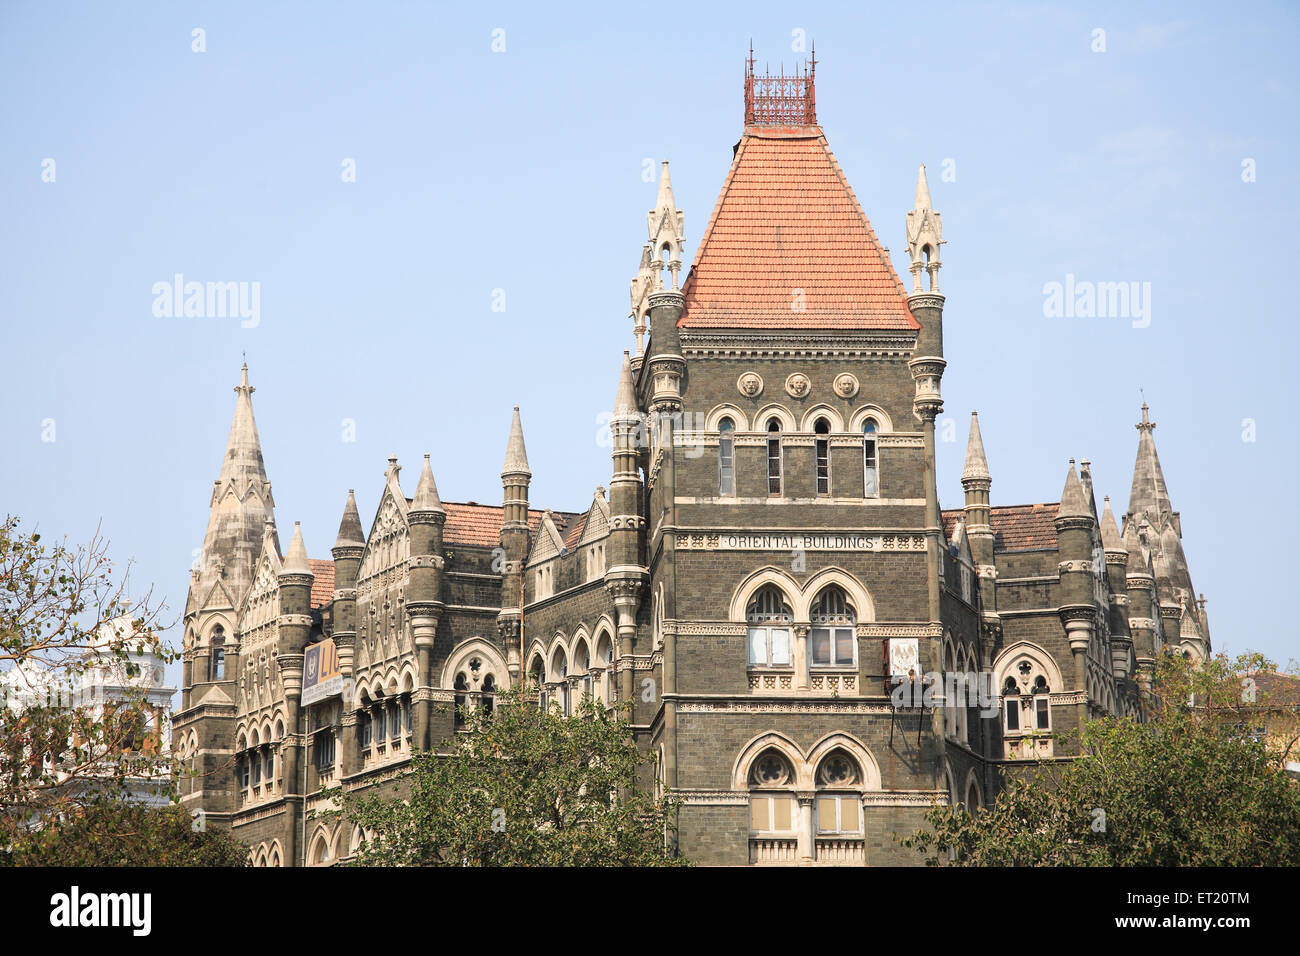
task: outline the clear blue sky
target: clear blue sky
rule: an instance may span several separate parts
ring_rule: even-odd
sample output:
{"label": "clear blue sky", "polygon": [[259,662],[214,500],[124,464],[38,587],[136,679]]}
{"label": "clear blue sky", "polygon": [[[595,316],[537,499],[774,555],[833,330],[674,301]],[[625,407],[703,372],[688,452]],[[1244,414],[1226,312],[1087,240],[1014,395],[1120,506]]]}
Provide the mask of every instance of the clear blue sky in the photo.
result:
{"label": "clear blue sky", "polygon": [[[1297,10],[1285,4],[922,5],[617,5],[566,10],[549,4],[5,4],[0,9],[0,348],[7,380],[0,432],[0,507],[53,535],[85,540],[100,520],[119,558],[134,557],[137,587],[151,581],[179,614],[230,421],[244,351],[282,538],[301,519],[310,555],[327,558],[349,486],[370,523],[389,453],[400,456],[408,495],[428,450],[444,499],[496,502],[511,405],[522,406],[536,504],[578,510],[611,475],[608,450],[597,445],[597,416],[612,404],[620,354],[631,342],[628,294],[657,186],[642,179],[643,162],[668,158],[692,254],[723,181],[742,123],[742,60],[752,37],[759,62],[794,64],[794,30],[817,42],[818,118],[876,230],[905,272],[904,218],[923,161],[945,226],[946,402],[957,440],[939,447],[942,504],[957,507],[968,412],[979,409],[997,504],[1058,499],[1070,457],[1091,459],[1098,492],[1126,508],[1143,387],[1196,585],[1205,593],[1216,647],[1300,658],[1294,625],[1278,603],[1292,594],[1297,472],[1294,276],[1300,253],[1297,213]],[[261,283],[260,325],[229,318],[155,318],[152,286],[173,277]],[[1151,320],[1045,317],[1043,285],[1076,280],[1150,282]],[[356,442],[342,442],[342,419],[356,420]],[[206,53],[192,52],[193,28],[205,30]],[[1242,160],[1255,160],[1256,182],[1242,182]],[[493,289],[505,289],[506,311],[492,311]],[[55,183],[41,181],[44,159],[55,160]],[[340,178],[347,158],[356,161],[356,183]],[[43,420],[55,420],[55,442],[42,442]],[[1105,52],[1092,52],[1095,28],[1105,29]],[[1255,421],[1255,442],[1242,441],[1243,419]],[[504,29],[505,52],[492,52],[494,29]]]}

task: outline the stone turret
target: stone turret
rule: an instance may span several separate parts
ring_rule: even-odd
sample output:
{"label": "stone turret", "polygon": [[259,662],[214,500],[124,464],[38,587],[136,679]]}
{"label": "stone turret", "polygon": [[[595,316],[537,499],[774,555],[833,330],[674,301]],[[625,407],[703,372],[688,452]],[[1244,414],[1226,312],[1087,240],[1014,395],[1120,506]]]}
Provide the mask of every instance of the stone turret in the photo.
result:
{"label": "stone turret", "polygon": [[1159,615],[1166,641],[1178,643],[1183,651],[1201,660],[1209,655],[1211,648],[1208,623],[1197,601],[1183,547],[1180,514],[1174,510],[1155,446],[1153,433],[1157,425],[1150,420],[1148,404],[1142,403],[1142,421],[1135,426],[1140,435],[1128,510],[1124,524],[1137,523],[1143,542],[1152,552]]}
{"label": "stone turret", "polygon": [[[646,521],[642,511],[643,490],[639,467],[641,437],[644,433],[644,419],[638,407],[629,356],[625,351],[610,425],[613,441],[613,475],[610,487],[610,537],[608,566],[604,578],[606,587],[613,599],[617,611],[618,655],[622,658],[638,653],[636,619],[647,576],[647,570],[640,561],[640,535]],[[623,699],[632,700],[632,669],[622,668]]]}
{"label": "stone turret", "polygon": [[1109,614],[1109,626],[1114,674],[1120,679],[1129,679],[1134,676],[1130,665],[1133,645],[1128,622],[1128,599],[1127,580],[1128,552],[1121,537],[1108,495],[1104,500],[1100,531],[1104,554],[1105,568],[1110,597]]}
{"label": "stone turret", "polygon": [[1149,693],[1152,686],[1158,648],[1156,644],[1157,624],[1154,612],[1155,585],[1146,548],[1142,545],[1136,522],[1126,521],[1122,542],[1127,554],[1125,582],[1128,599],[1128,629],[1133,643],[1136,677],[1143,690]]}
{"label": "stone turret", "polygon": [[[935,624],[940,618],[939,591],[942,539],[936,478],[934,424],[943,407],[941,383],[946,363],[943,357],[943,337],[942,333],[944,297],[937,291],[938,247],[942,241],[939,215],[932,208],[924,166],[920,166],[914,209],[907,215],[907,235],[914,279],[912,292],[907,298],[908,308],[920,326],[913,358],[908,364],[914,383],[913,413],[922,426],[925,450],[925,475],[928,600],[930,621]],[[929,272],[932,287],[923,293],[918,277],[922,267]]]}
{"label": "stone turret", "polygon": [[442,579],[445,567],[443,536],[446,512],[440,500],[430,463],[430,456],[426,453],[416,492],[408,512],[410,551],[406,607],[417,657],[417,684],[414,737],[416,747],[425,751],[431,747],[432,699],[429,693],[435,682],[432,672],[434,644],[444,608]]}
{"label": "stone turret", "polygon": [[[1055,525],[1057,531],[1059,562],[1058,566],[1060,603],[1057,609],[1074,659],[1074,684],[1076,690],[1087,692],[1087,655],[1093,636],[1096,623],[1096,610],[1092,558],[1094,519],[1073,459],[1071,459]],[[1086,701],[1080,704],[1079,715],[1080,724],[1087,718]]]}
{"label": "stone turret", "polygon": [[305,756],[301,703],[304,659],[304,650],[310,640],[312,627],[311,594],[314,577],[309,562],[299,523],[295,522],[294,534],[278,574],[279,601],[278,636],[276,661],[285,698],[285,725],[287,733],[281,747],[286,795],[292,832],[286,840],[286,858],[296,859],[298,854],[295,838],[302,809],[300,769]]}
{"label": "stone turret", "polygon": [[530,535],[528,520],[530,472],[523,436],[519,407],[515,405],[501,478],[503,485],[503,523],[500,537],[501,609],[497,618],[498,634],[506,649],[508,670],[513,685],[517,684],[521,675],[521,658],[523,591],[523,564],[529,551]]}
{"label": "stone turret", "polygon": [[[240,384],[235,387],[236,403],[226,449],[210,500],[210,514],[202,548],[191,573],[192,577],[186,608],[182,708],[190,707],[195,686],[209,683],[221,672],[212,665],[214,638],[218,646],[235,640],[238,610],[252,583],[267,526],[274,537],[274,504],[265,468],[251,400],[254,389],[249,383],[247,364],[242,367]],[[235,672],[227,667],[223,680],[233,681]]]}
{"label": "stone turret", "polygon": [[965,495],[965,525],[981,593],[984,623],[992,631],[996,631],[1000,620],[997,612],[996,581],[997,575],[994,554],[994,537],[990,520],[990,500],[991,478],[986,459],[977,413],[972,411],[971,422],[966,457],[961,481]]}

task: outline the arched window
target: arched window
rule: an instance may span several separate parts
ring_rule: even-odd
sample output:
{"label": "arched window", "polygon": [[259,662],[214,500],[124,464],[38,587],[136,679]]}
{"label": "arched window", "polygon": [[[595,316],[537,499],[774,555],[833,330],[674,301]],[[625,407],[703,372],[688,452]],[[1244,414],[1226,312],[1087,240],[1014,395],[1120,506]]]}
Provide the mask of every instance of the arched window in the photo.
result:
{"label": "arched window", "polygon": [[602,700],[607,706],[615,700],[615,671],[612,650],[612,644],[608,634],[602,633],[598,639],[597,648],[597,664],[602,670]]}
{"label": "arched window", "polygon": [[210,681],[224,680],[226,669],[225,665],[224,630],[223,626],[219,624],[214,627],[211,638],[210,667]]}
{"label": "arched window", "polygon": [[489,673],[484,678],[481,687],[481,705],[486,716],[491,716],[494,711],[496,689],[495,679],[493,674]]}
{"label": "arched window", "polygon": [[568,660],[562,648],[556,651],[552,661],[552,682],[558,682],[559,701],[561,712],[564,716],[569,716],[571,709],[571,698],[568,680]]}
{"label": "arched window", "polygon": [[725,496],[735,495],[734,440],[734,422],[729,418],[723,418],[719,424],[719,450],[718,454],[719,468],[719,494]]}
{"label": "arched window", "polygon": [[843,750],[836,749],[826,756],[819,765],[816,773],[817,795],[816,803],[817,821],[818,834],[860,834],[862,830],[861,797],[860,792],[862,774],[857,762]]}
{"label": "arched window", "polygon": [[457,674],[454,683],[454,727],[460,729],[465,726],[467,714],[467,693],[470,688],[465,674],[462,672]]}
{"label": "arched window", "polygon": [[529,672],[529,681],[535,686],[537,695],[537,703],[540,708],[545,708],[546,704],[546,692],[544,666],[541,657],[534,657],[532,665]]}
{"label": "arched window", "polygon": [[585,699],[592,694],[592,682],[589,670],[590,664],[588,650],[585,641],[580,641],[575,652],[574,664],[575,674],[581,675],[581,698]]}
{"label": "arched window", "polygon": [[1052,756],[1050,686],[1047,676],[1038,662],[1025,656],[1005,676],[1002,686],[1003,736],[1007,759],[1025,759]]}
{"label": "arched window", "polygon": [[332,858],[328,841],[324,834],[319,834],[313,844],[312,849],[308,857],[310,865],[320,866],[329,864]]}
{"label": "arched window", "polygon": [[789,762],[778,750],[770,749],[761,753],[751,766],[748,781],[751,792],[751,829],[757,833],[793,833],[797,819],[794,795],[788,791],[793,787],[794,775]]}
{"label": "arched window", "polygon": [[867,418],[863,424],[864,440],[864,497],[879,497],[878,455],[876,437],[877,429],[877,422],[871,418]]}
{"label": "arched window", "polygon": [[780,496],[782,492],[782,446],[780,438],[780,423],[775,417],[768,421],[767,460],[768,490],[769,496]]}
{"label": "arched window", "polygon": [[818,418],[814,426],[815,437],[815,486],[817,495],[830,495],[831,487],[829,444],[829,422],[824,418]]}
{"label": "arched window", "polygon": [[810,615],[812,627],[810,631],[811,659],[812,666],[839,667],[853,666],[856,662],[856,615],[843,589],[836,585],[831,585],[820,592],[813,604]]}
{"label": "arched window", "polygon": [[781,591],[773,585],[765,585],[752,597],[746,612],[748,628],[748,661],[751,666],[774,666],[787,667],[791,664],[790,625],[792,618],[791,610]]}

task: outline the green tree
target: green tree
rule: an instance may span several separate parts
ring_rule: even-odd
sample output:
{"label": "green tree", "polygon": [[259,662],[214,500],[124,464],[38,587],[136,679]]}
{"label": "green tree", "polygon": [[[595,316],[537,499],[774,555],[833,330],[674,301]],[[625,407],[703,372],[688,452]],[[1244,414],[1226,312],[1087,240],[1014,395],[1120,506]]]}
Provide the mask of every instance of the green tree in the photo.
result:
{"label": "green tree", "polygon": [[148,866],[179,867],[238,867],[248,865],[248,848],[224,832],[209,830],[180,806],[152,807],[103,796],[65,814],[60,818],[46,819],[40,829],[25,832],[6,852],[0,854],[0,865],[27,866],[121,867]]}
{"label": "green tree", "polygon": [[404,799],[345,794],[341,808],[331,812],[359,827],[366,836],[355,860],[359,865],[470,866],[550,865],[561,866],[652,866],[684,863],[671,853],[673,805],[646,792],[639,782],[650,761],[635,745],[627,720],[588,699],[567,719],[554,708],[544,710],[517,691],[499,695],[493,714],[479,708],[467,715],[469,730],[448,743],[450,754],[417,753],[412,759],[412,771],[404,780]]}
{"label": "green tree", "polygon": [[1234,660],[1221,657],[1196,665],[1170,655],[1159,663],[1150,721],[1144,725],[1125,717],[1088,721],[1081,735],[1081,755],[1069,761],[1041,763],[1029,776],[1011,780],[990,808],[971,815],[962,807],[935,806],[928,812],[928,827],[901,841],[925,855],[929,864],[1080,866],[1300,866],[1300,783],[1284,774],[1282,755],[1247,723],[1254,710],[1243,710],[1242,676],[1272,669],[1266,660],[1252,655]]}
{"label": "green tree", "polygon": [[[140,662],[145,655],[165,663],[176,656],[156,635],[160,607],[153,606],[150,595],[130,602],[121,583],[114,580],[106,543],[96,534],[85,547],[45,546],[39,533],[21,531],[16,517],[0,522],[0,847],[13,845],[29,828],[61,816],[72,819],[91,802],[146,781],[156,782],[158,791],[166,792],[172,761],[160,748],[164,728],[145,700]],[[110,673],[114,685],[132,688],[114,693],[111,701],[86,692],[84,677]]]}

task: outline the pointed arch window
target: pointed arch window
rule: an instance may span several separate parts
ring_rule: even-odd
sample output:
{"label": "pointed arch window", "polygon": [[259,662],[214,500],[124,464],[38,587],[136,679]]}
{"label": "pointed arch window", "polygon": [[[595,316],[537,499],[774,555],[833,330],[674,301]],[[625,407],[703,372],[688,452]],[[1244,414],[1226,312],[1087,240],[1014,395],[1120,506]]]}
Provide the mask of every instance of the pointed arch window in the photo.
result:
{"label": "pointed arch window", "polygon": [[863,445],[864,465],[864,497],[879,497],[879,474],[877,436],[878,429],[876,421],[868,417],[863,424],[864,441]]}
{"label": "pointed arch window", "polygon": [[791,632],[792,612],[782,592],[773,585],[765,585],[752,598],[746,612],[748,628],[748,657],[750,666],[788,667],[791,663]]}
{"label": "pointed arch window", "polygon": [[224,680],[226,672],[226,651],[224,647],[224,627],[219,624],[214,627],[211,638],[210,669],[209,680],[214,681]]}
{"label": "pointed arch window", "polygon": [[823,667],[848,667],[856,665],[856,615],[843,589],[836,585],[831,585],[820,592],[812,607],[810,618],[812,627],[809,633],[812,665]]}
{"label": "pointed arch window", "polygon": [[829,441],[830,423],[824,418],[818,418],[814,426],[815,438],[815,487],[817,496],[829,496],[831,492],[831,483]]}
{"label": "pointed arch window", "polygon": [[462,672],[457,674],[454,683],[454,725],[455,729],[461,729],[466,725],[467,713],[467,695],[469,688],[468,682],[465,674]]}
{"label": "pointed arch window", "polygon": [[780,497],[782,493],[782,482],[783,468],[782,447],[779,422],[775,417],[768,421],[767,460],[768,496]]}
{"label": "pointed arch window", "polygon": [[789,792],[793,785],[794,775],[788,760],[776,750],[767,750],[754,761],[749,776],[751,819],[751,829],[757,833],[793,833],[798,816],[793,794]]}
{"label": "pointed arch window", "polygon": [[730,496],[735,494],[734,435],[734,422],[729,418],[723,418],[719,424],[719,494],[723,496]]}
{"label": "pointed arch window", "polygon": [[857,761],[841,750],[835,750],[824,758],[818,768],[816,776],[817,792],[816,803],[818,834],[860,834],[862,830],[861,797],[860,792],[862,777]]}

